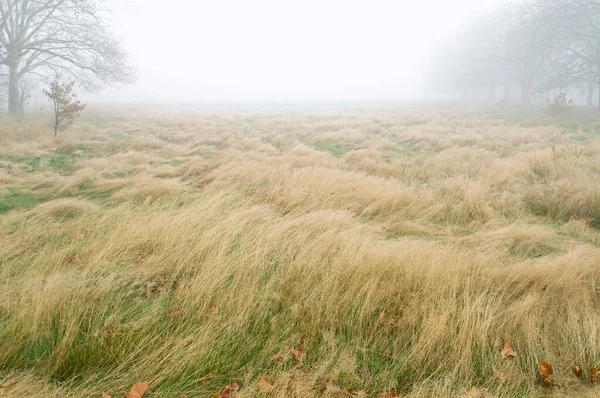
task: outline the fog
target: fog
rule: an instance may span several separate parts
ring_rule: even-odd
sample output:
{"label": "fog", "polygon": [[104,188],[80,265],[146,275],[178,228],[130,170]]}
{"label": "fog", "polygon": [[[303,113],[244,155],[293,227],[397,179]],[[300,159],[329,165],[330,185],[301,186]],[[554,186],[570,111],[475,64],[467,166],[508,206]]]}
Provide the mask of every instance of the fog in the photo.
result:
{"label": "fog", "polygon": [[260,0],[252,1],[233,0],[203,1],[173,0],[168,2],[153,0],[112,0],[110,4],[115,32],[122,38],[138,77],[136,83],[107,89],[86,98],[102,102],[179,102],[276,101],[411,100],[424,98],[429,95],[426,71],[431,61],[431,51],[475,16],[488,10],[502,2],[498,0],[461,0],[450,2],[443,0],[403,1],[393,0],[347,1],[338,0],[320,1],[313,0],[293,1]]}

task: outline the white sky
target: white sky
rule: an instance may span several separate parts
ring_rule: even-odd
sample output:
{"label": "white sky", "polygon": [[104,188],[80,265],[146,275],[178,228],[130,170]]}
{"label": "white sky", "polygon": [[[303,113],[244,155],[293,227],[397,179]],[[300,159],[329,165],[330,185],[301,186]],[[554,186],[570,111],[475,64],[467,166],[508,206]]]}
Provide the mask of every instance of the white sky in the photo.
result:
{"label": "white sky", "polygon": [[361,0],[128,0],[110,0],[116,32],[123,38],[139,77],[136,84],[102,91],[97,98],[102,101],[171,102],[210,101],[283,101],[408,99],[420,96],[423,85],[424,60],[431,46],[465,23],[471,15],[488,9],[503,0]]}

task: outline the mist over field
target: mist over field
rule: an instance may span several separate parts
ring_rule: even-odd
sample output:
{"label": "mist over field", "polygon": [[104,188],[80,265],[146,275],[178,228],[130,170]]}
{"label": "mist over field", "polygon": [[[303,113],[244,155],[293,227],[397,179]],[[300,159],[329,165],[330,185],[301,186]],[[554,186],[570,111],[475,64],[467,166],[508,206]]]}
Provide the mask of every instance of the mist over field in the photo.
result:
{"label": "mist over field", "polygon": [[131,0],[112,4],[116,32],[126,39],[127,46],[138,67],[139,78],[136,84],[116,90],[103,91],[97,99],[103,102],[117,101],[138,102],[228,102],[335,101],[420,100],[434,98],[434,93],[429,88],[425,71],[433,48],[459,30],[464,22],[499,3],[493,0],[483,1],[464,0],[453,2],[430,0],[418,2],[403,2],[380,0],[367,3],[362,1],[322,1],[284,2],[269,0],[249,2],[227,0],[217,2],[176,0],[168,7],[161,1]]}
{"label": "mist over field", "polygon": [[307,1],[0,0],[0,398],[265,398],[424,397],[438,398],[597,397],[600,378],[600,5],[597,0],[433,1]]}

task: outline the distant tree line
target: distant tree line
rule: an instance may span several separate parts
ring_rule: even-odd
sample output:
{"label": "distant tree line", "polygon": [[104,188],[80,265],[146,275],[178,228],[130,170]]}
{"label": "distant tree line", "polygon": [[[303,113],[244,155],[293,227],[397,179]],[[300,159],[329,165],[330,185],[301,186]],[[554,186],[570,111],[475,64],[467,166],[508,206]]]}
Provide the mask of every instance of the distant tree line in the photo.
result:
{"label": "distant tree line", "polygon": [[519,3],[504,6],[477,18],[436,53],[432,75],[434,86],[438,91],[456,93],[467,99],[485,95],[491,101],[499,97],[506,102],[512,100],[511,93],[515,87],[519,88],[519,101],[525,104],[532,104],[532,98],[540,98],[551,93],[562,92],[577,92],[585,96],[588,105],[597,105],[600,109],[600,0],[525,0]]}

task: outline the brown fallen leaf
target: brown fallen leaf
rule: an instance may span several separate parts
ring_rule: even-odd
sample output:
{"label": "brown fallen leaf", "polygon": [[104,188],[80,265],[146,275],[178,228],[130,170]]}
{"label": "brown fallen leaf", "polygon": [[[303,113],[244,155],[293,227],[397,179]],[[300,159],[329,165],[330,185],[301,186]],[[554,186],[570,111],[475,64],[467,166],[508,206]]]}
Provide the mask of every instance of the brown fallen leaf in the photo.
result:
{"label": "brown fallen leaf", "polygon": [[260,391],[266,393],[270,393],[274,391],[275,387],[269,382],[267,377],[263,377],[258,381],[257,386]]}
{"label": "brown fallen leaf", "polygon": [[283,353],[281,351],[276,354],[272,355],[272,358],[275,363],[279,363],[283,362]]}
{"label": "brown fallen leaf", "polygon": [[499,380],[501,384],[505,382],[505,375],[494,367],[493,365],[492,368],[495,378]]}
{"label": "brown fallen leaf", "polygon": [[215,305],[211,303],[209,306],[209,310],[212,314],[216,314],[215,315],[219,313],[219,311],[218,309]]}
{"label": "brown fallen leaf", "polygon": [[111,395],[107,394],[109,393],[103,392],[102,394],[102,398],[112,398]]}
{"label": "brown fallen leaf", "polygon": [[598,383],[598,371],[595,367],[591,367],[590,375],[590,379],[591,383],[595,384]]}
{"label": "brown fallen leaf", "polygon": [[298,363],[302,363],[306,355],[306,352],[302,344],[296,349],[294,349],[290,350],[290,353],[294,356]]}
{"label": "brown fallen leaf", "polygon": [[543,358],[540,363],[540,366],[539,371],[540,375],[544,377],[543,382],[547,385],[553,387],[557,386],[548,378],[553,374],[553,370],[552,365],[551,365],[546,361]]}
{"label": "brown fallen leaf", "polygon": [[125,398],[142,398],[145,392],[147,391],[149,382],[147,381],[143,382],[139,382],[134,384],[131,389],[125,396]]}
{"label": "brown fallen leaf", "polygon": [[576,365],[572,367],[572,369],[575,375],[580,378],[583,377],[583,370],[580,365]]}
{"label": "brown fallen leaf", "polygon": [[573,215],[570,217],[570,221],[576,221],[580,218],[576,215]]}
{"label": "brown fallen leaf", "polygon": [[555,387],[558,385],[554,383],[547,377],[545,377],[543,381],[544,381],[545,384],[551,387]]}
{"label": "brown fallen leaf", "polygon": [[517,354],[512,343],[510,342],[506,342],[501,352],[502,358],[505,359],[512,357],[516,357],[518,355]]}
{"label": "brown fallen leaf", "polygon": [[143,261],[141,257],[139,257],[136,259],[136,263],[138,264],[142,264]]}
{"label": "brown fallen leaf", "polygon": [[470,398],[482,398],[483,396],[483,392],[477,388],[476,387],[472,387],[467,390],[467,397]]}
{"label": "brown fallen leaf", "polygon": [[395,398],[399,397],[398,393],[394,392],[390,390],[386,390],[380,394],[380,398]]}
{"label": "brown fallen leaf", "polygon": [[586,226],[592,228],[593,226],[594,228],[595,222],[594,218],[586,218],[584,221],[584,223]]}
{"label": "brown fallen leaf", "polygon": [[348,390],[344,388],[342,391],[342,392],[345,396],[352,397],[366,398],[367,396],[365,392],[361,390],[357,390],[349,391]]}
{"label": "brown fallen leaf", "polygon": [[229,385],[227,385],[218,393],[220,394],[214,394],[213,397],[216,398],[235,398],[240,387],[238,383],[233,383]]}
{"label": "brown fallen leaf", "polygon": [[177,319],[182,315],[182,311],[181,308],[177,307],[173,309],[167,314],[167,316],[168,318],[173,319]]}
{"label": "brown fallen leaf", "polygon": [[540,375],[547,377],[551,376],[553,374],[553,370],[552,365],[551,365],[546,361],[543,358],[540,363],[540,366],[539,371]]}

